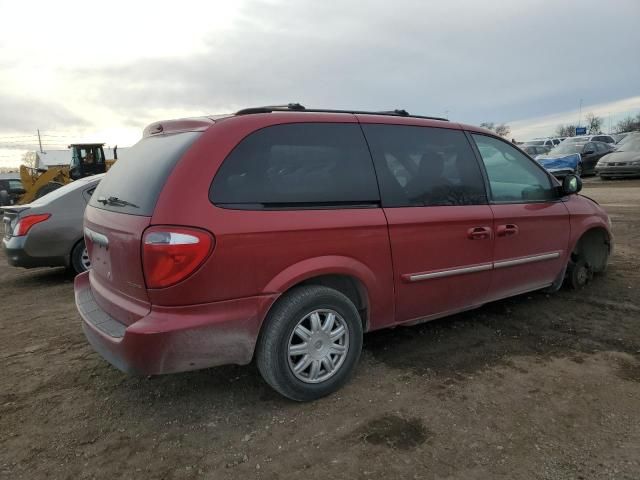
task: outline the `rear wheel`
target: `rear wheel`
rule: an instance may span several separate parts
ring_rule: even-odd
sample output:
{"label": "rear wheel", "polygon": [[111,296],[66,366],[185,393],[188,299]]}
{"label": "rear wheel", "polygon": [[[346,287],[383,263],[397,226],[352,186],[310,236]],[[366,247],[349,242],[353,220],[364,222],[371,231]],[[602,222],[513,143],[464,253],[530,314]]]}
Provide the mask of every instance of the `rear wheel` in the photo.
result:
{"label": "rear wheel", "polygon": [[342,293],[324,286],[304,286],[293,290],[280,299],[269,314],[258,342],[256,354],[257,365],[265,381],[280,394],[297,401],[310,401],[327,395],[339,389],[351,376],[361,353],[363,329],[359,314],[353,303]]}
{"label": "rear wheel", "polygon": [[71,253],[71,266],[73,270],[76,274],[82,273],[86,271],[90,268],[90,261],[84,240],[80,240],[74,247]]}

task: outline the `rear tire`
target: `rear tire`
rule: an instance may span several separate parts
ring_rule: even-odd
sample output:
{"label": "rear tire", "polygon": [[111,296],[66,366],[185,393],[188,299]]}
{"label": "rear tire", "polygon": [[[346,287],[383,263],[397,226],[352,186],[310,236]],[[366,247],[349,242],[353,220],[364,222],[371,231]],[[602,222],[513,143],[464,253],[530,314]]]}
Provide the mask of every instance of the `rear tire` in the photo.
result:
{"label": "rear tire", "polygon": [[328,287],[311,285],[297,288],[285,294],[270,311],[263,326],[256,350],[256,363],[265,381],[280,394],[295,401],[311,401],[332,393],[344,385],[352,375],[361,353],[363,332],[360,316],[354,304],[342,293]]}
{"label": "rear tire", "polygon": [[71,253],[71,268],[75,274],[79,274],[87,271],[90,267],[90,262],[84,240],[80,240],[74,247]]}

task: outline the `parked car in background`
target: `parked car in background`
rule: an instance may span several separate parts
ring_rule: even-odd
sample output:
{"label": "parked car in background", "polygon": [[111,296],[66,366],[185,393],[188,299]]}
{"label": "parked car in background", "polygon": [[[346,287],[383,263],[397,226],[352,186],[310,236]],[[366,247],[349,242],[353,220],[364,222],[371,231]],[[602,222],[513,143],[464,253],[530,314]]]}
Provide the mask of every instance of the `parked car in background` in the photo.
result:
{"label": "parked car in background", "polygon": [[27,268],[65,266],[78,273],[86,271],[90,265],[83,236],[83,214],[89,198],[104,175],[98,175],[77,180],[57,189],[29,204],[3,207],[4,234],[3,243],[9,265]]}
{"label": "parked car in background", "polygon": [[528,146],[546,146],[550,148],[552,148],[562,142],[561,141],[561,140],[557,138],[545,138],[541,139],[534,139],[529,141],[525,141],[523,145]]}
{"label": "parked car in background", "polygon": [[616,144],[616,140],[610,135],[598,134],[600,135],[591,135],[570,137],[565,140],[565,142],[574,143],[583,143],[592,141],[603,142],[612,145]]}
{"label": "parked car in background", "polygon": [[619,144],[617,149],[601,158],[597,164],[596,171],[602,179],[606,179],[614,177],[631,177],[640,176],[640,133],[626,136],[627,140],[623,143]]}
{"label": "parked car in background", "polygon": [[613,150],[611,145],[601,142],[568,142],[569,139],[553,149],[547,154],[537,156],[535,160],[556,177],[561,178],[571,173],[579,175],[595,173],[595,166],[600,158]]}
{"label": "parked car in background", "polygon": [[20,179],[19,173],[0,173],[0,206],[5,206],[12,205],[17,202],[19,198],[24,192],[24,187]]}
{"label": "parked car in background", "polygon": [[224,364],[248,364],[254,359],[265,381],[281,394],[298,401],[312,400],[337,390],[352,375],[362,349],[363,332],[427,321],[479,306],[487,302],[543,288],[558,289],[567,275],[572,285],[580,285],[606,265],[611,245],[607,215],[595,202],[575,194],[582,186],[579,177],[567,176],[562,185],[516,146],[487,130],[398,111],[386,113],[310,110],[296,104],[289,107],[248,108],[228,117],[174,120],[150,124],[127,158],[118,161],[96,189],[85,212],[85,235],[92,268],[75,279],[76,302],[87,338],[96,351],[121,370],[148,375],[199,369]]}
{"label": "parked car in background", "polygon": [[534,158],[539,155],[547,154],[551,149],[551,148],[547,146],[529,145],[523,145],[522,148],[527,154],[533,158]]}

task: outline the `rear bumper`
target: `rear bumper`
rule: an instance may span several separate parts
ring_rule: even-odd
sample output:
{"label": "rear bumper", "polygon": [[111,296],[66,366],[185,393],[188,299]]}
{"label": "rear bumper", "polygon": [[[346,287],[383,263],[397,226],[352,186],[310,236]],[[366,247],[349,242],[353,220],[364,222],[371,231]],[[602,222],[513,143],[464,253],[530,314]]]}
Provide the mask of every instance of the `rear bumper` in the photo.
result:
{"label": "rear bumper", "polygon": [[246,298],[185,307],[152,307],[149,314],[128,326],[120,322],[99,307],[92,295],[88,272],[75,277],[75,294],[76,304],[81,317],[83,330],[89,342],[96,351],[113,365],[124,372],[142,375],[154,375],[193,370],[226,364],[248,364],[252,358],[262,319],[277,296],[273,295]]}
{"label": "rear bumper", "polygon": [[4,238],[2,241],[6,254],[8,263],[12,266],[17,267],[29,268],[46,267],[68,266],[68,260],[66,257],[52,256],[41,256],[35,257],[28,254],[25,248],[26,236]]}

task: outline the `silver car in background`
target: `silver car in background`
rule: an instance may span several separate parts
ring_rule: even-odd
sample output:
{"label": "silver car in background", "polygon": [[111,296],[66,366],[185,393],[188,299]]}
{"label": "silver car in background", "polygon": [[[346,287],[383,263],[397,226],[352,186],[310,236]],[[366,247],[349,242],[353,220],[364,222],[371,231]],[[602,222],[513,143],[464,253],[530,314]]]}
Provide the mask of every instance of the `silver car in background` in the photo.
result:
{"label": "silver car in background", "polygon": [[89,258],[86,251],[83,234],[83,218],[85,207],[97,185],[105,174],[101,174],[76,180],[26,205],[16,205],[2,208],[4,232],[3,244],[9,265],[27,268],[64,266],[78,273],[85,271],[90,267]]}

